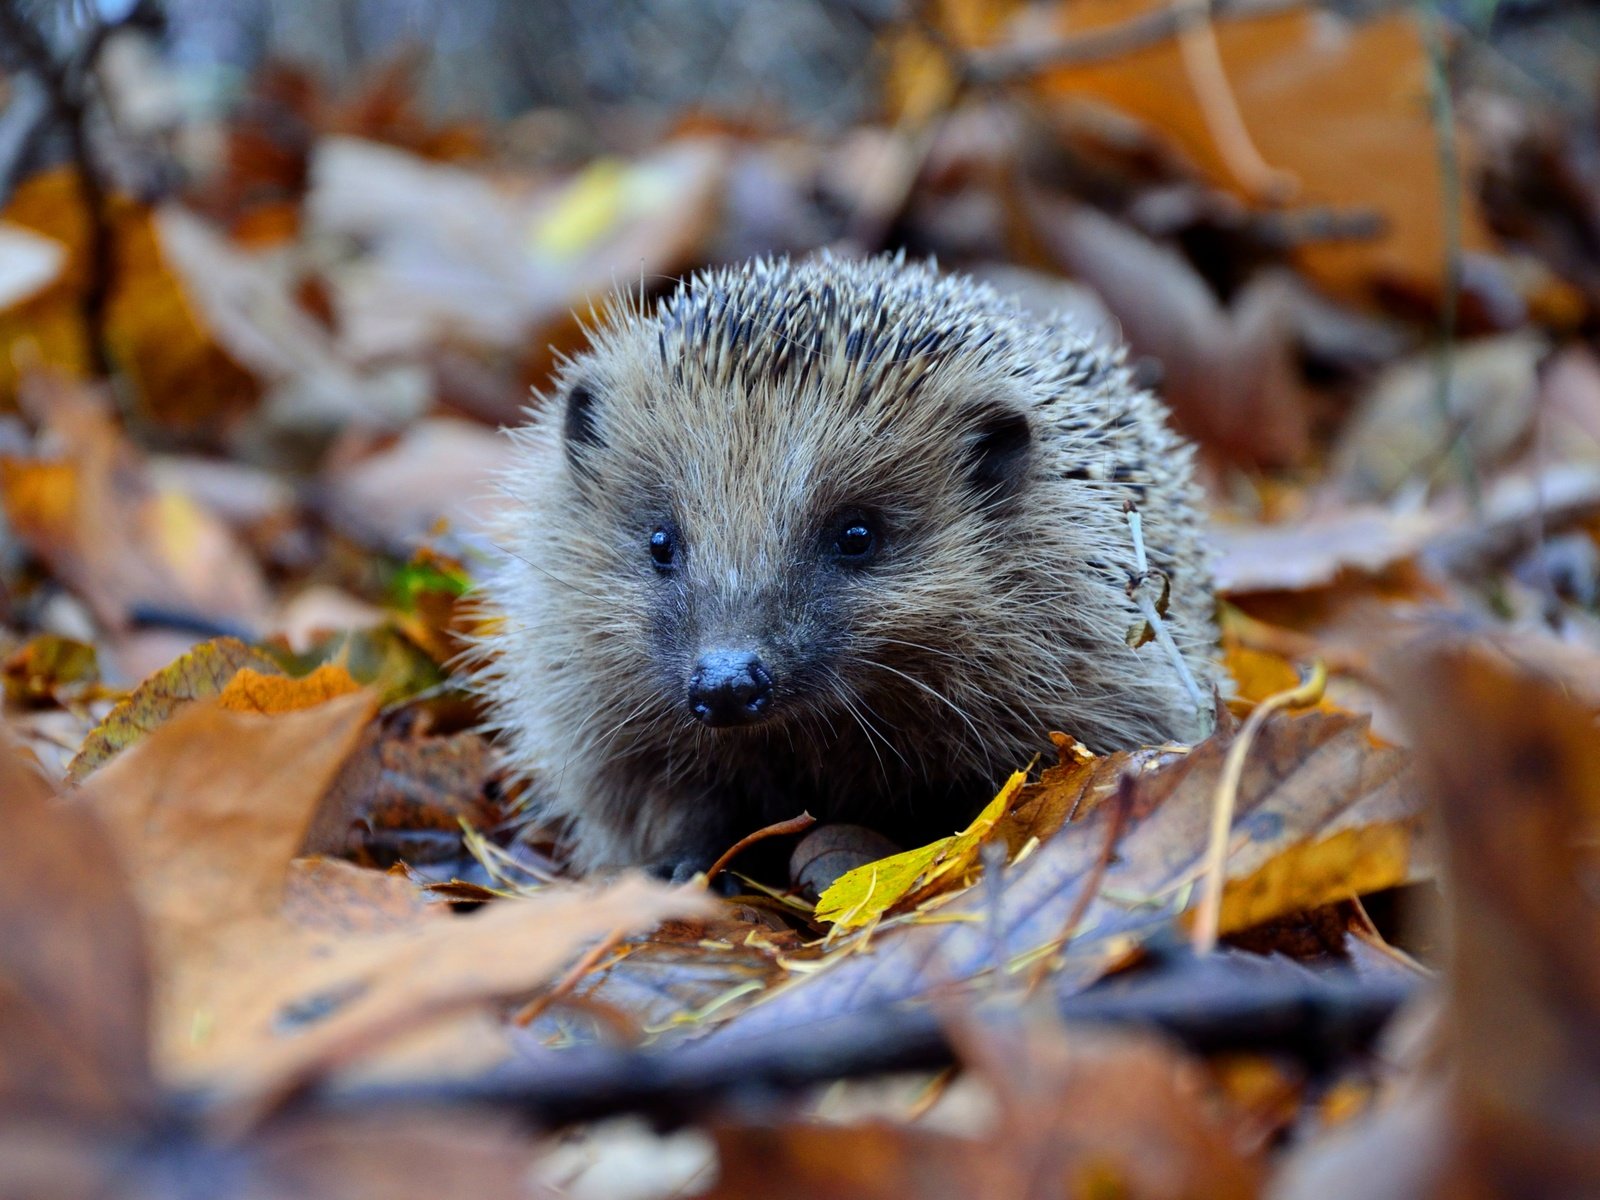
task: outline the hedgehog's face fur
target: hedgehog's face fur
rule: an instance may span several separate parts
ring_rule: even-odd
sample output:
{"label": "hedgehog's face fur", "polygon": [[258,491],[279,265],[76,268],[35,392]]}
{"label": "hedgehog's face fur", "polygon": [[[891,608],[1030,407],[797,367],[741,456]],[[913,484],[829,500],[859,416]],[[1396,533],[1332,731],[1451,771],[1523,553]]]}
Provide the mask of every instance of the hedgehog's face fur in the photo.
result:
{"label": "hedgehog's face fur", "polygon": [[974,558],[1005,556],[998,516],[1023,488],[1033,449],[1027,418],[1002,377],[940,381],[937,390],[964,383],[977,395],[929,396],[932,406],[918,414],[849,410],[799,381],[741,377],[733,380],[605,377],[598,358],[566,388],[562,436],[571,523],[584,531],[586,563],[563,568],[609,581],[602,611],[589,612],[590,653],[608,659],[605,674],[654,691],[647,710],[658,719],[729,729],[786,724],[808,732],[878,710],[875,694],[886,680],[899,693],[908,661],[938,687],[937,645],[950,621],[967,619]]}
{"label": "hedgehog's face fur", "polygon": [[[1102,525],[1127,528],[1120,509],[1084,530],[1078,509],[1115,468],[1110,451],[1062,466],[1052,405],[1071,388],[1109,387],[1121,405],[1155,402],[1129,389],[1119,366],[1059,330],[1030,326],[987,289],[913,265],[764,262],[692,281],[649,316],[627,302],[616,306],[526,431],[501,536],[512,560],[488,590],[506,618],[483,679],[519,759],[542,775],[556,812],[577,822],[580,859],[603,864],[721,848],[721,840],[808,808],[839,817],[853,804],[916,802],[913,791],[942,779],[986,779],[1022,764],[1003,757],[1067,722],[1058,702],[1074,692],[1112,710],[1109,723],[1172,725],[1170,711],[1152,712],[1148,695],[1121,701],[1080,674],[1075,642],[1121,641],[1137,614],[1115,583],[1084,591],[1085,569],[1126,581],[1132,542],[1111,557]],[[1087,411],[1090,426],[1123,419],[1117,412]],[[1085,429],[1083,450],[1093,450],[1101,433]],[[930,740],[950,761],[929,762]]]}

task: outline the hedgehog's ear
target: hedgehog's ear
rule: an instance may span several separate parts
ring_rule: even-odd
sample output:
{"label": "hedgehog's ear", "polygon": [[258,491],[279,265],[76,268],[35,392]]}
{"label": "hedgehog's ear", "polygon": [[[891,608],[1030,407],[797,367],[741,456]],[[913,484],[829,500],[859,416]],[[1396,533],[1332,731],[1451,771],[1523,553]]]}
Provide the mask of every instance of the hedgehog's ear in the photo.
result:
{"label": "hedgehog's ear", "polygon": [[1025,413],[1014,407],[1000,403],[982,405],[974,415],[966,443],[966,471],[969,487],[988,504],[999,504],[1010,500],[1019,492],[1032,456],[1033,438],[1031,426]]}
{"label": "hedgehog's ear", "polygon": [[583,381],[578,381],[569,390],[564,400],[563,439],[567,458],[574,467],[581,465],[584,453],[587,449],[602,447],[604,443],[599,430],[596,394],[592,386]]}

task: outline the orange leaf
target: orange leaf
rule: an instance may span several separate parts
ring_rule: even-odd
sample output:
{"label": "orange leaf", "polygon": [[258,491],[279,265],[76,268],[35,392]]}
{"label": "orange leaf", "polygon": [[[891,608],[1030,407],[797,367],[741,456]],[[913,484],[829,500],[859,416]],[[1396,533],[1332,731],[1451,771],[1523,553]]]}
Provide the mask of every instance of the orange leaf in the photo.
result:
{"label": "orange leaf", "polygon": [[[150,209],[125,197],[113,197],[108,204],[114,246],[106,335],[112,355],[138,394],[141,411],[161,422],[188,430],[214,428],[219,418],[254,400],[254,380],[232,359],[195,316],[183,287],[168,267]],[[0,314],[0,398],[14,394],[19,380],[18,362],[42,364],[78,377],[87,374],[89,359],[81,313],[82,298],[90,283],[89,225],[75,172],[66,166],[34,176],[15,191],[4,218],[64,246],[66,261],[53,283]]]}
{"label": "orange leaf", "polygon": [[220,706],[231,711],[273,714],[310,708],[337,697],[359,691],[361,687],[343,666],[328,662],[302,678],[260,672],[247,666],[240,668],[224,687],[217,698]]}

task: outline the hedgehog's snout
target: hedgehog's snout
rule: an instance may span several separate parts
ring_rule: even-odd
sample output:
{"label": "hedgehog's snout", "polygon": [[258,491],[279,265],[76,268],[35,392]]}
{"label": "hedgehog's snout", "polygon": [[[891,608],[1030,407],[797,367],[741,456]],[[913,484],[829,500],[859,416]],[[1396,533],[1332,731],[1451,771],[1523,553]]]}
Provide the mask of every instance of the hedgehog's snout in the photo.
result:
{"label": "hedgehog's snout", "polygon": [[707,726],[720,727],[755,723],[765,718],[771,707],[773,683],[769,670],[756,653],[748,650],[716,649],[703,653],[696,662],[690,677],[687,699],[693,715]]}

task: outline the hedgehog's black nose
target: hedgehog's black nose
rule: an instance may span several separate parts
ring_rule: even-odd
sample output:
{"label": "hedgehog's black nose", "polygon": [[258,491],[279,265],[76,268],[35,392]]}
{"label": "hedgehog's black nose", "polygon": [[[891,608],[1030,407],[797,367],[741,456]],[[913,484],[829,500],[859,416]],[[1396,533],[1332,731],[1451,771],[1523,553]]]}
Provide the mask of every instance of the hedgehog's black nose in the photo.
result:
{"label": "hedgehog's black nose", "polygon": [[688,700],[694,715],[707,725],[716,727],[750,723],[761,719],[770,705],[773,680],[758,656],[749,651],[719,650],[707,651],[696,662],[689,684]]}

